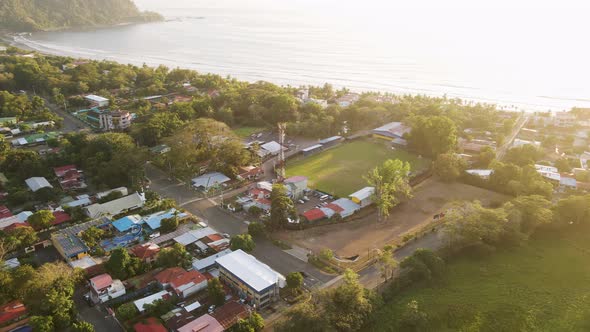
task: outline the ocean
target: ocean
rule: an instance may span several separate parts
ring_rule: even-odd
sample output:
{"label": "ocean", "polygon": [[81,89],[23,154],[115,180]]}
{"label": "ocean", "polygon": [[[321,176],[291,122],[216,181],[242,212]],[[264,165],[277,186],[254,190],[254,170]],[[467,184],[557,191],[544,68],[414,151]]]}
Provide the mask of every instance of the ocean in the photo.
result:
{"label": "ocean", "polygon": [[135,0],[141,9],[157,11],[165,16],[166,21],[93,30],[38,33],[16,37],[16,42],[47,53],[87,58],[112,60],[127,63],[189,68],[205,73],[213,73],[250,81],[264,80],[283,85],[322,85],[326,83],[356,91],[374,90],[402,94],[423,94],[499,104],[507,109],[531,111],[560,111],[576,107],[590,107],[590,68],[588,61],[590,54],[585,32],[590,30],[590,21],[585,18],[589,5],[564,2],[558,5],[529,0],[513,1],[499,0],[487,5],[465,0],[433,1],[339,0]]}

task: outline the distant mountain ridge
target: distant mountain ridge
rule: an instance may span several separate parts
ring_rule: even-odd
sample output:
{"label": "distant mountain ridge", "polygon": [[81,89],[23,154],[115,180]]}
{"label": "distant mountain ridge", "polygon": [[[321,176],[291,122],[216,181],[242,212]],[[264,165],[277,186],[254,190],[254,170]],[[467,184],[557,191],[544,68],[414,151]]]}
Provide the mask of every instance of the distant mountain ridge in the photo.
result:
{"label": "distant mountain ridge", "polygon": [[151,12],[141,12],[132,0],[0,0],[0,29],[22,32],[59,30],[73,28],[89,28],[127,23],[157,21],[164,19],[161,15]]}

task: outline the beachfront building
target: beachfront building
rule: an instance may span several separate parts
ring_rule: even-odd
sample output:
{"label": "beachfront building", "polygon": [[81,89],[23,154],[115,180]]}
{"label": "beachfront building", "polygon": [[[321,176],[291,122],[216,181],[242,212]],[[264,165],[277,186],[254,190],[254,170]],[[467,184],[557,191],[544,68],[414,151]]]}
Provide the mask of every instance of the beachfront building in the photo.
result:
{"label": "beachfront building", "polygon": [[240,297],[246,300],[252,304],[257,308],[264,308],[279,298],[279,289],[285,287],[286,283],[284,276],[275,271],[265,264],[259,261],[254,257],[241,250],[238,250],[221,257],[216,260],[219,267],[220,275],[220,279],[230,287],[239,292]]}

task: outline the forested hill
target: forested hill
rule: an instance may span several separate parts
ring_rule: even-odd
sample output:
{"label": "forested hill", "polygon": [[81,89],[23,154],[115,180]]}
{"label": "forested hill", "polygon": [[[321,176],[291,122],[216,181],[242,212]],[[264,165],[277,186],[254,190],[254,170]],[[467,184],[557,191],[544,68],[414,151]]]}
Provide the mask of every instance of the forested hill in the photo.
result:
{"label": "forested hill", "polygon": [[150,12],[140,12],[132,0],[0,0],[0,29],[21,32],[57,30],[61,29],[95,27],[113,25],[122,23],[154,21],[163,19],[159,14]]}

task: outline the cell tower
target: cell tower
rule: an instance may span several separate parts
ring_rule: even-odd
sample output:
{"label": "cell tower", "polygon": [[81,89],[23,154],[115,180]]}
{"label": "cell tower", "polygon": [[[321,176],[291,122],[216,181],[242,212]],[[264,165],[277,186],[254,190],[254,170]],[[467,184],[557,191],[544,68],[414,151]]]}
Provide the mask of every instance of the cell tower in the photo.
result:
{"label": "cell tower", "polygon": [[279,158],[277,166],[275,168],[277,175],[278,179],[278,183],[284,181],[285,177],[285,160],[284,149],[285,137],[286,123],[278,123],[279,141],[280,146],[279,155],[278,159]]}

